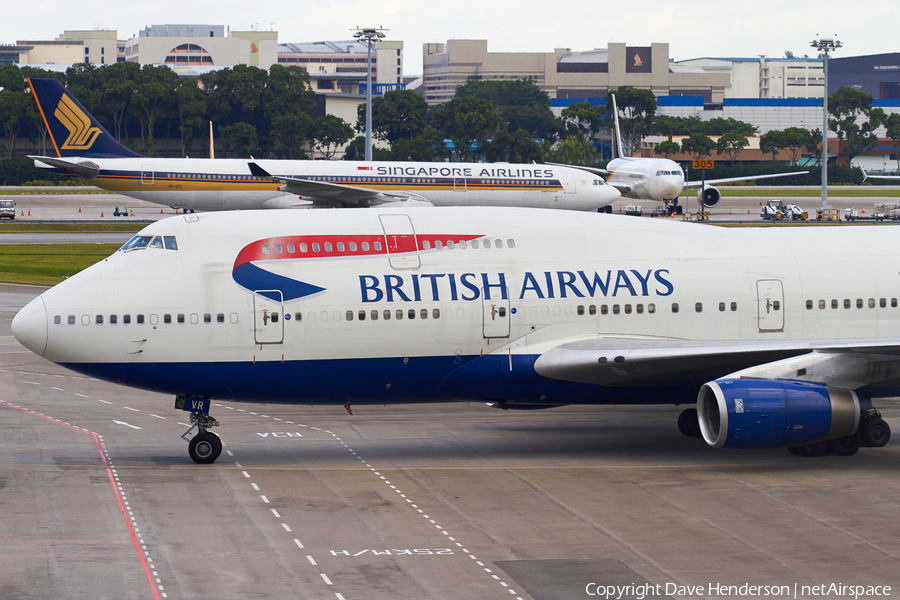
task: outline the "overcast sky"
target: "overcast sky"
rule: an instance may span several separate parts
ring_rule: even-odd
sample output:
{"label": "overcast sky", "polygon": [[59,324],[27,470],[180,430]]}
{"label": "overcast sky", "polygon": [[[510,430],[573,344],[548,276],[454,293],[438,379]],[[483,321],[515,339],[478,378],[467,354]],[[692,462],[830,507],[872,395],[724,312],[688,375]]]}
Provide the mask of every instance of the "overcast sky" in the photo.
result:
{"label": "overcast sky", "polygon": [[835,56],[856,56],[900,51],[900,2],[884,0],[792,2],[769,0],[697,0],[676,2],[669,0],[644,0],[640,2],[602,2],[595,0],[559,0],[547,2],[523,2],[519,0],[457,0],[453,1],[385,0],[378,2],[355,0],[322,0],[302,3],[267,0],[218,0],[214,2],[189,2],[170,0],[140,0],[129,2],[43,0],[24,2],[9,0],[0,23],[0,44],[11,44],[19,40],[53,40],[65,30],[115,29],[120,39],[129,39],[146,26],[157,24],[208,24],[229,26],[232,30],[275,29],[280,43],[351,39],[353,27],[376,27],[389,29],[387,39],[404,41],[405,76],[422,74],[422,43],[462,39],[487,39],[489,52],[548,52],[560,46],[577,51],[606,47],[609,42],[622,42],[636,46],[668,41],[671,59],[680,60],[705,56],[728,57],[783,56],[787,49],[799,56],[813,52],[808,43],[815,38],[836,36],[845,45]]}

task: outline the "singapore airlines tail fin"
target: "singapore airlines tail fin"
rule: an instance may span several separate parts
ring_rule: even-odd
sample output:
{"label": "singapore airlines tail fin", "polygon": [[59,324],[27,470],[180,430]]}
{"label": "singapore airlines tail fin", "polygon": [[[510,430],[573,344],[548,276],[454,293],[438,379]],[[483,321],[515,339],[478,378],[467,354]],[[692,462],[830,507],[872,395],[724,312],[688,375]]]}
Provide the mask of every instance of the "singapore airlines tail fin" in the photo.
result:
{"label": "singapore airlines tail fin", "polygon": [[124,147],[74,98],[58,80],[51,78],[28,78],[36,102],[46,125],[58,157],[63,158],[73,157],[90,158],[120,158],[141,156]]}
{"label": "singapore airlines tail fin", "polygon": [[611,94],[613,109],[615,132],[615,137],[616,143],[615,143],[617,158],[628,159],[623,150],[622,144],[622,140],[619,123],[615,94]]}

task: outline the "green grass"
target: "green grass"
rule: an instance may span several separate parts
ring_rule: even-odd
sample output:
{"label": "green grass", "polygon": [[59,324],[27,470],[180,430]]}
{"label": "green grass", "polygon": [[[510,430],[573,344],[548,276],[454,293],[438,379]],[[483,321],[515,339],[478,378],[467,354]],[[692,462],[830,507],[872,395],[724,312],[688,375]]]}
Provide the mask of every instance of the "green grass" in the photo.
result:
{"label": "green grass", "polygon": [[74,224],[51,224],[16,222],[1,222],[0,227],[0,233],[135,233],[146,227],[148,223]]}
{"label": "green grass", "polygon": [[42,285],[54,285],[109,256],[119,248],[120,244],[24,244],[20,245],[0,245],[0,282]]}

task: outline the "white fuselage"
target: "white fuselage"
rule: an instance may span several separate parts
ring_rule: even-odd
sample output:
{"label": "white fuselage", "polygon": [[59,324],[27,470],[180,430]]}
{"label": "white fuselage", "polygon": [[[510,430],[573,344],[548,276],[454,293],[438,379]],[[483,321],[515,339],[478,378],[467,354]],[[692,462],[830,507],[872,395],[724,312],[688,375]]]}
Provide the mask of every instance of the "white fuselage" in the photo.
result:
{"label": "white fuselage", "polygon": [[[437,206],[496,206],[595,210],[609,205],[620,197],[620,193],[599,177],[578,169],[557,166],[512,164],[262,160],[253,160],[272,175],[367,189],[386,194],[394,192],[422,198]],[[145,201],[188,210],[233,210],[306,207],[318,202],[315,195],[299,197],[282,191],[280,183],[251,175],[247,159],[206,159],[98,158],[90,161],[99,167],[99,176],[84,181],[92,185]]]}
{"label": "white fuselage", "polygon": [[631,159],[616,158],[607,165],[607,169],[610,173],[608,180],[612,185],[626,185],[631,189],[622,195],[629,198],[646,200],[663,201],[676,199],[684,188],[684,177],[681,167],[674,161],[667,159],[643,159],[639,158]]}
{"label": "white fuselage", "polygon": [[404,402],[449,399],[531,398],[551,403],[685,400],[674,392],[660,396],[659,382],[601,393],[534,374],[534,361],[553,348],[601,338],[658,341],[714,341],[777,345],[795,341],[900,337],[900,248],[895,227],[732,229],[615,216],[517,209],[465,208],[393,210],[377,208],[365,211],[305,211],[222,213],[169,218],[144,228],[135,249],[120,251],[41,295],[17,315],[12,330],[22,343],[45,358],[94,376],[148,389],[190,395],[279,402]]}

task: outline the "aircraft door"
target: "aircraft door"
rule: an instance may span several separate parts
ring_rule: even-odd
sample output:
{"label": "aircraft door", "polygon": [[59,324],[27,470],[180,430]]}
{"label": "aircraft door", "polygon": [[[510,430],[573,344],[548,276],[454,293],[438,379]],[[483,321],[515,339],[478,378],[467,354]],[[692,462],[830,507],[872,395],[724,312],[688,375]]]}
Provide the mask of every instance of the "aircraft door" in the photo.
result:
{"label": "aircraft door", "polygon": [[147,185],[152,186],[154,183],[154,169],[152,164],[148,164],[146,165],[142,165],[141,172],[141,185]]}
{"label": "aircraft door", "polygon": [[463,192],[467,190],[467,180],[465,176],[454,176],[454,191],[463,191]]}
{"label": "aircraft door", "polygon": [[489,288],[482,288],[483,310],[483,338],[499,338],[510,337],[510,307],[508,290],[504,287],[501,293],[499,285],[493,285]]}
{"label": "aircraft door", "polygon": [[564,193],[568,194],[572,194],[576,193],[576,185],[574,175],[570,173],[563,173],[563,179]]}
{"label": "aircraft door", "polygon": [[283,306],[282,302],[283,298],[281,291],[277,290],[256,290],[253,295],[254,315],[254,343],[259,344],[283,344],[284,332]]}
{"label": "aircraft door", "polygon": [[758,326],[760,332],[782,332],[784,328],[784,301],[783,286],[781,280],[758,280],[757,285],[758,315]]}
{"label": "aircraft door", "polygon": [[379,217],[384,231],[387,250],[391,267],[396,270],[415,269],[420,268],[420,259],[418,253],[418,246],[413,225],[407,215],[399,214],[395,215],[380,215]]}

